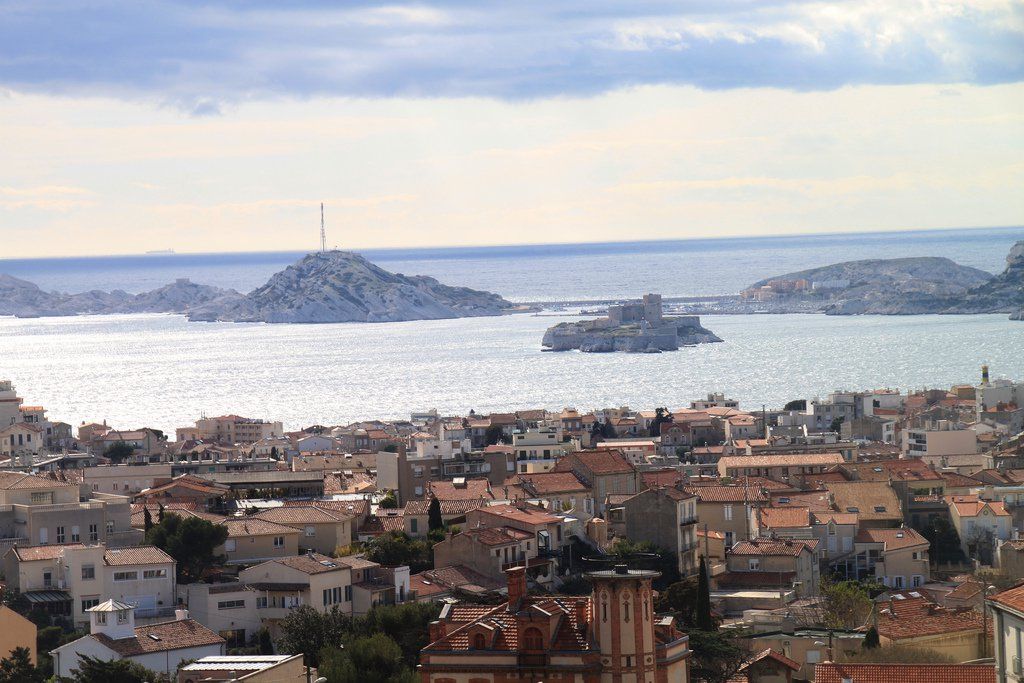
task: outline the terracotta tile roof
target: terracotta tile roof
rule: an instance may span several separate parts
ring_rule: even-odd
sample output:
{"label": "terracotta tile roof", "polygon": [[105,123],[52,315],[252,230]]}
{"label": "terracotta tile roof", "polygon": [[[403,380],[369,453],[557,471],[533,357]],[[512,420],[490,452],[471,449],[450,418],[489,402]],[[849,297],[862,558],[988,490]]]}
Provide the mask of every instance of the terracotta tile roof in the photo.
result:
{"label": "terracotta tile roof", "polygon": [[454,481],[429,481],[427,487],[427,497],[433,496],[441,500],[468,500],[493,499],[494,495],[491,489],[489,480],[485,478],[476,478],[472,479],[465,479],[464,485],[456,485]]}
{"label": "terracotta tile roof", "polygon": [[228,528],[228,538],[235,538],[251,536],[282,535],[299,534],[300,530],[268,521],[252,516],[238,518],[227,518],[221,523]]}
{"label": "terracotta tile roof", "polygon": [[858,522],[858,514],[852,513],[812,512],[812,519],[814,524],[826,524],[833,522],[838,525],[856,525]]}
{"label": "terracotta tile roof", "polygon": [[826,487],[832,494],[835,508],[841,512],[857,512],[861,521],[870,520],[879,520],[902,521],[903,517],[899,500],[896,494],[887,482],[875,482],[854,481],[842,483],[827,483]]}
{"label": "terracotta tile roof", "polygon": [[815,683],[843,683],[847,680],[851,683],[995,683],[995,667],[991,664],[882,664],[836,663],[827,662],[815,664],[814,677]]}
{"label": "terracotta tile roof", "polygon": [[787,493],[771,494],[771,504],[775,507],[789,506],[802,507],[806,506],[813,512],[833,512],[831,495],[828,490],[813,490],[797,493],[785,492]]}
{"label": "terracotta tile roof", "polygon": [[749,486],[744,490],[744,486],[702,485],[686,485],[683,489],[698,496],[699,503],[743,503],[745,500],[749,502],[765,502],[769,499],[760,488]]}
{"label": "terracotta tile roof", "polygon": [[987,501],[979,500],[978,496],[974,495],[955,495],[946,497],[947,503],[956,509],[957,513],[960,517],[975,517],[982,514],[986,507],[993,515],[1009,517],[1010,513],[1005,509],[1004,504],[1000,501]]}
{"label": "terracotta tile roof", "polygon": [[946,487],[961,488],[979,487],[984,484],[980,480],[954,472],[943,472],[939,474],[945,482]]}
{"label": "terracotta tile roof", "polygon": [[93,634],[86,636],[94,639],[123,657],[137,656],[150,653],[213,645],[222,645],[226,642],[222,637],[194,620],[187,619],[135,627],[135,637],[114,640],[104,634]]}
{"label": "terracotta tile roof", "polygon": [[634,467],[619,451],[612,449],[608,450],[580,451],[568,455],[559,460],[554,467],[554,471],[561,472],[571,472],[577,467],[581,467],[596,476],[604,475],[634,473]]}
{"label": "terracotta tile roof", "polygon": [[[487,505],[487,500],[476,500],[467,499],[463,500],[453,500],[439,501],[442,516],[458,516],[463,515],[470,511]],[[417,500],[415,501],[409,501],[404,508],[404,515],[425,515],[429,514],[430,500]]]}
{"label": "terracotta tile roof", "polygon": [[719,470],[734,468],[798,467],[842,464],[846,461],[840,453],[788,453],[788,454],[754,455],[724,456],[718,462]]}
{"label": "terracotta tile roof", "polygon": [[673,468],[664,469],[641,472],[641,478],[644,484],[649,488],[671,486],[675,486],[684,482],[684,476],[680,471]]}
{"label": "terracotta tile roof", "polygon": [[316,500],[294,501],[284,501],[284,507],[300,507],[311,506],[348,515],[353,515],[360,516],[368,513],[370,504],[366,499],[359,499],[357,500]]}
{"label": "terracotta tile roof", "polygon": [[311,506],[285,506],[266,509],[253,517],[278,524],[306,524],[337,523],[355,516]]}
{"label": "terracotta tile roof", "polygon": [[478,594],[497,591],[505,587],[506,583],[493,580],[467,567],[460,565],[446,567],[425,571],[410,577],[411,581],[420,585],[410,587],[414,590],[421,591],[418,597],[456,589]]}
{"label": "terracotta tile roof", "polygon": [[811,523],[809,507],[776,507],[758,509],[758,520],[760,525],[769,529],[809,527]]}
{"label": "terracotta tile roof", "polygon": [[476,529],[471,529],[461,532],[472,537],[478,542],[484,545],[493,547],[516,544],[523,540],[534,537],[532,535],[509,527],[502,527],[498,528],[488,527]]}
{"label": "terracotta tile roof", "polygon": [[111,566],[136,565],[143,564],[161,564],[174,562],[173,558],[158,548],[151,546],[137,546],[114,549],[107,549],[104,554],[104,564]]}
{"label": "terracotta tile roof", "polygon": [[378,510],[378,514],[368,516],[358,530],[358,534],[369,535],[379,535],[394,531],[400,531],[404,530],[404,510]]}
{"label": "terracotta tile roof", "polygon": [[284,565],[310,575],[346,570],[353,568],[341,558],[333,558],[317,553],[306,553],[306,554],[275,559],[270,561]]}
{"label": "terracotta tile roof", "polygon": [[971,600],[978,597],[984,591],[985,585],[978,581],[969,580],[963,582],[956,586],[953,590],[946,594],[946,598],[952,598],[955,600]]}
{"label": "terracotta tile roof", "polygon": [[65,549],[70,549],[85,548],[86,546],[81,543],[73,543],[71,544],[60,544],[40,546],[21,546],[15,545],[4,554],[13,553],[19,561],[29,561],[52,560],[60,557]]}
{"label": "terracotta tile roof", "polygon": [[887,603],[879,603],[878,608],[877,630],[881,636],[894,640],[967,631],[980,631],[983,625],[982,617],[977,611],[970,609],[959,611],[950,610],[939,606],[915,592],[903,592],[897,594]]}
{"label": "terracotta tile roof", "polygon": [[40,489],[69,488],[77,485],[76,484],[61,482],[45,477],[18,472],[0,472],[0,489],[7,490]]}
{"label": "terracotta tile roof", "polygon": [[1024,582],[1021,582],[1013,587],[993,595],[988,598],[990,602],[1010,608],[1020,613],[1024,614]]}
{"label": "terracotta tile roof", "polygon": [[794,671],[797,671],[802,668],[801,664],[770,648],[768,648],[756,654],[746,662],[740,670],[746,670],[758,663],[767,660],[772,660]]}
{"label": "terracotta tile roof", "polygon": [[855,538],[857,543],[882,543],[884,550],[888,551],[930,544],[922,535],[912,528],[880,529],[865,528],[859,530]]}
{"label": "terracotta tile roof", "polygon": [[939,473],[929,467],[927,463],[915,458],[896,458],[860,463],[846,463],[841,468],[856,476],[852,477],[861,481],[886,481],[890,480],[913,481],[938,481],[942,479]]}
{"label": "terracotta tile roof", "polygon": [[547,472],[534,474],[521,474],[514,477],[514,483],[520,484],[527,491],[536,496],[543,496],[556,493],[579,492],[586,492],[590,489],[580,481],[573,472]]}
{"label": "terracotta tile roof", "polygon": [[179,487],[200,493],[216,496],[224,495],[229,491],[229,487],[225,485],[215,483],[190,474],[184,474],[174,478],[170,482],[149,488],[142,492],[141,496],[150,496],[172,490]]}
{"label": "terracotta tile roof", "polygon": [[817,540],[800,540],[784,539],[756,538],[748,541],[741,541],[735,544],[731,550],[731,555],[750,556],[797,556],[806,549],[813,552],[817,545]]}
{"label": "terracotta tile roof", "polygon": [[477,516],[484,515],[496,518],[493,522],[499,522],[504,519],[512,520],[526,524],[537,525],[545,525],[561,523],[561,519],[539,507],[531,505],[520,507],[509,505],[497,505],[479,508],[472,513]]}

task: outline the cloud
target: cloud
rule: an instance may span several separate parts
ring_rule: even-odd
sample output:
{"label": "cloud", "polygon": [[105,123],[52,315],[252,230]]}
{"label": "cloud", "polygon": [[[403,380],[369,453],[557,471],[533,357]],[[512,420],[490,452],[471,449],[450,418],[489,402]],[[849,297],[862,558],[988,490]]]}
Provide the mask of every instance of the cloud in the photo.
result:
{"label": "cloud", "polygon": [[401,4],[298,2],[202,3],[160,0],[34,3],[15,0],[0,7],[0,86],[22,91],[161,99],[196,116],[217,115],[224,103],[283,97],[478,96],[512,99],[591,94],[639,84],[686,84],[708,89],[767,86],[799,90],[819,90],[859,84],[957,83],[991,84],[1020,81],[1024,72],[1024,5],[1018,0],[950,0],[813,2],[776,0],[730,2],[646,0],[624,2],[530,1],[484,5],[457,0]]}

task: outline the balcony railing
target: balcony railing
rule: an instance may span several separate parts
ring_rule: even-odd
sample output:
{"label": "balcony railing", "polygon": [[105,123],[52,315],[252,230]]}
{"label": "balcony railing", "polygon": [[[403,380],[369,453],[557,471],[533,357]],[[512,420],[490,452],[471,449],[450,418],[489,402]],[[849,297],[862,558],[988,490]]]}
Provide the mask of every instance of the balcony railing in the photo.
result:
{"label": "balcony railing", "polygon": [[680,526],[687,526],[698,523],[699,518],[695,515],[691,516],[680,518]]}

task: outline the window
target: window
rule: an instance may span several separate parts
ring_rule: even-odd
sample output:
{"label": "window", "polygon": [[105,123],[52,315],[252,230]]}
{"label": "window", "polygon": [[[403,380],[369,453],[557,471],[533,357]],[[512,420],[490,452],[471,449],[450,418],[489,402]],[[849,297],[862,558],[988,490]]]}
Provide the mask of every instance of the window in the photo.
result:
{"label": "window", "polygon": [[349,603],[352,599],[352,589],[351,585],[349,585],[344,587],[344,600]]}
{"label": "window", "polygon": [[263,608],[268,608],[268,599],[266,596],[256,597],[256,606],[258,609]]}
{"label": "window", "polygon": [[316,531],[315,526],[305,526],[305,537],[313,537],[316,535]]}
{"label": "window", "polygon": [[100,612],[95,614],[96,624],[106,624],[107,622],[106,613]]}
{"label": "window", "polygon": [[143,579],[150,579],[167,578],[167,569],[154,569],[152,570],[143,570]]}
{"label": "window", "polygon": [[750,558],[748,561],[748,569],[751,571],[759,571],[759,558]]}
{"label": "window", "polygon": [[416,486],[414,490],[414,495],[418,497],[423,495],[423,487],[421,486]]}
{"label": "window", "polygon": [[71,540],[74,544],[80,542],[80,527],[76,525],[71,527]]}
{"label": "window", "polygon": [[410,529],[413,534],[418,533],[418,520],[414,518],[413,517],[410,521]]}
{"label": "window", "polygon": [[98,542],[98,526],[95,524],[89,524],[89,540],[93,543]]}
{"label": "window", "polygon": [[486,649],[486,638],[484,634],[480,633],[473,634],[472,649],[479,650]]}
{"label": "window", "polygon": [[57,526],[56,529],[56,541],[59,545],[65,543],[65,526]]}
{"label": "window", "polygon": [[227,539],[224,544],[225,550],[227,552],[236,552],[236,543],[235,539]]}
{"label": "window", "polygon": [[923,582],[923,577],[919,575],[914,575],[912,578],[912,587],[920,587]]}
{"label": "window", "polygon": [[99,604],[99,597],[94,597],[92,598],[85,598],[81,600],[81,611],[84,612],[93,607]]}
{"label": "window", "polygon": [[235,600],[218,601],[218,610],[245,608],[245,603],[244,599],[239,599]]}
{"label": "window", "polygon": [[138,580],[138,572],[133,570],[134,571],[126,571],[114,572],[114,581],[123,581]]}
{"label": "window", "polygon": [[117,623],[120,625],[128,623],[129,619],[129,614],[127,610],[117,611]]}
{"label": "window", "polygon": [[112,534],[115,530],[115,522],[112,520],[108,520],[105,525],[105,529],[107,534]]}
{"label": "window", "polygon": [[51,571],[43,571],[43,585],[47,588],[52,587],[53,584],[52,573]]}
{"label": "window", "polygon": [[821,654],[819,650],[808,650],[806,653],[806,663],[811,664],[817,663],[821,661]]}
{"label": "window", "polygon": [[723,505],[723,513],[725,521],[731,521],[733,518],[733,507],[731,504]]}
{"label": "window", "polygon": [[245,647],[246,643],[246,633],[245,629],[228,629],[217,632],[218,634],[227,641],[226,646],[229,648],[238,648]]}
{"label": "window", "polygon": [[81,568],[81,576],[82,580],[95,580],[95,569],[94,565],[83,565]]}
{"label": "window", "polygon": [[275,548],[279,548],[284,546],[284,536],[275,536],[273,544]]}
{"label": "window", "polygon": [[894,587],[899,588],[904,588],[904,576],[896,576],[892,578]]}
{"label": "window", "polygon": [[544,638],[542,633],[539,629],[532,627],[525,629],[523,636],[524,649],[529,650],[544,650]]}

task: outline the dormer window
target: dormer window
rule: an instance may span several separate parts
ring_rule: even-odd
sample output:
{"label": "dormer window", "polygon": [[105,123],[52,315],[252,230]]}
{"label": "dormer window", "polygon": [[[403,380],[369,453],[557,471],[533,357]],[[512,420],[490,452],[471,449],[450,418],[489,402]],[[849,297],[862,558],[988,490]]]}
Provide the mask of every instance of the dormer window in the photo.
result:
{"label": "dormer window", "polygon": [[[119,625],[127,623],[129,619],[127,611],[117,611],[117,622]],[[105,620],[105,614],[104,617]]]}
{"label": "dormer window", "polygon": [[525,630],[523,636],[523,646],[525,650],[544,650],[544,640],[543,633],[538,629],[534,627],[530,627]]}
{"label": "dormer window", "polygon": [[481,650],[486,649],[486,638],[484,634],[480,633],[473,634],[472,643],[472,649],[477,650]]}

